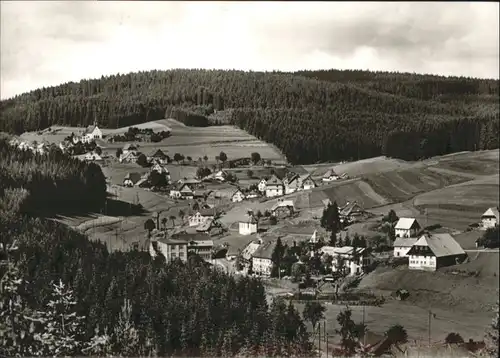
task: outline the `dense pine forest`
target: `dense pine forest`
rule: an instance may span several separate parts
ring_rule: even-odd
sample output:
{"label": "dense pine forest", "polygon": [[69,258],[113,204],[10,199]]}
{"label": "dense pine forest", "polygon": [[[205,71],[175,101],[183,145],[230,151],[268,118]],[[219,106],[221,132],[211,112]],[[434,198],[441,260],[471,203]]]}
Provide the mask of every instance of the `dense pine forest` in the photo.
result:
{"label": "dense pine forest", "polygon": [[189,125],[207,125],[204,117],[214,112],[228,112],[228,121],[258,137],[278,146],[292,163],[302,164],[323,161],[347,160],[384,155],[412,160],[459,151],[498,148],[499,82],[494,80],[364,71],[301,71],[296,73],[207,70],[170,70],[144,72],[110,76],[31,91],[0,103],[0,130],[16,133],[41,129],[54,124],[73,126],[86,126],[97,118],[101,126],[113,128],[160,119],[172,114]]}
{"label": "dense pine forest", "polygon": [[[149,253],[137,251],[109,253],[103,243],[89,241],[87,237],[60,223],[39,217],[38,212],[66,213],[68,202],[82,203],[82,211],[101,206],[106,191],[104,179],[99,167],[92,164],[81,164],[55,150],[44,157],[8,147],[4,138],[0,143],[0,356],[71,356],[76,355],[109,356],[233,356],[237,354],[249,356],[293,356],[310,355],[309,335],[299,314],[293,306],[277,300],[268,306],[262,281],[250,278],[237,279],[208,267],[197,255],[189,257],[187,263],[177,262],[166,264],[163,256],[150,257]],[[86,202],[85,196],[94,198]]]}

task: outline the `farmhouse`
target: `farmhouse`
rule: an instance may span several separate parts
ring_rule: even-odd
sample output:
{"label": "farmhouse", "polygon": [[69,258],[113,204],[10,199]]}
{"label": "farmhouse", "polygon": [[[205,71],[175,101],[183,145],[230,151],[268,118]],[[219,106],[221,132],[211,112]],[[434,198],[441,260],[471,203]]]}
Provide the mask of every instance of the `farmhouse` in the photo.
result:
{"label": "farmhouse", "polygon": [[257,185],[258,190],[262,193],[264,193],[266,189],[267,181],[267,180],[263,178],[264,179],[261,179]]}
{"label": "farmhouse", "polygon": [[119,159],[120,163],[127,162],[136,162],[138,157],[139,157],[140,153],[136,151],[131,151],[124,152],[121,154]]}
{"label": "farmhouse", "polygon": [[136,172],[132,173],[127,173],[125,177],[124,178],[123,185],[127,187],[132,187],[141,180],[141,174]]}
{"label": "farmhouse", "polygon": [[340,261],[343,261],[344,267],[346,273],[351,276],[361,274],[364,268],[371,264],[371,256],[366,248],[348,246],[340,247],[324,246],[319,250],[323,254],[327,254],[333,257],[332,272],[336,272]]}
{"label": "farmhouse", "polygon": [[492,208],[488,208],[482,216],[481,221],[483,229],[494,228],[494,227],[499,225],[500,220],[499,209],[498,207],[490,207]]}
{"label": "farmhouse", "polygon": [[189,226],[192,227],[197,226],[201,224],[207,222],[205,221],[214,219],[215,215],[214,209],[202,209],[200,210],[195,212],[188,218]]}
{"label": "farmhouse", "polygon": [[434,234],[424,233],[410,249],[407,254],[409,258],[409,269],[433,271],[441,267],[452,265],[460,263],[466,258],[466,254],[462,248],[451,235],[446,233]]}
{"label": "farmhouse", "polygon": [[222,228],[222,227],[219,221],[215,219],[207,219],[207,220],[196,227],[196,232],[201,233],[205,233],[209,235],[209,236],[213,235],[215,230],[219,228],[219,233]]}
{"label": "farmhouse", "polygon": [[310,174],[306,174],[299,176],[300,190],[308,190],[312,189],[316,187],[316,184],[313,179],[312,179]]}
{"label": "farmhouse", "polygon": [[277,203],[271,208],[271,212],[273,216],[289,216],[294,214],[295,210],[294,202],[291,200],[283,200],[279,199]]}
{"label": "farmhouse", "polygon": [[273,240],[265,243],[259,246],[255,251],[252,256],[252,267],[255,274],[262,276],[270,276],[273,265],[272,259],[272,254],[276,245],[276,241]]}
{"label": "farmhouse", "polygon": [[151,171],[155,171],[161,174],[162,173],[168,174],[166,175],[169,176],[169,171],[167,167],[159,163],[156,163],[155,165],[151,167]]}
{"label": "farmhouse", "polygon": [[246,221],[239,222],[239,234],[242,235],[249,235],[254,234],[258,232],[258,221],[252,214],[249,219]]}
{"label": "farmhouse", "polygon": [[309,243],[314,244],[318,243],[319,241],[319,239],[318,234],[316,229],[311,236],[310,240],[309,238]]}
{"label": "farmhouse", "polygon": [[180,184],[185,184],[190,186],[191,187],[195,187],[197,186],[202,182],[198,180],[193,178],[182,178],[184,179],[179,179],[178,182]]}
{"label": "farmhouse", "polygon": [[228,175],[226,171],[222,170],[220,170],[214,175],[214,179],[219,181],[224,182],[226,179]]}
{"label": "farmhouse", "polygon": [[323,175],[322,180],[324,182],[329,182],[334,181],[339,179],[339,177],[333,169],[334,168],[331,168]]}
{"label": "farmhouse", "polygon": [[245,199],[245,195],[243,193],[240,189],[237,189],[231,196],[231,201],[234,202],[240,202],[244,200]]}
{"label": "farmhouse", "polygon": [[178,184],[172,188],[170,191],[170,197],[175,198],[193,199],[194,197],[194,193],[193,191],[188,184]]}
{"label": "farmhouse", "polygon": [[267,197],[269,197],[282,196],[284,192],[284,186],[281,180],[275,175],[273,175],[267,182],[266,184],[265,191]]}
{"label": "farmhouse", "polygon": [[398,237],[405,238],[416,237],[418,233],[421,229],[420,225],[415,218],[400,218],[397,223],[395,227],[395,236]]}
{"label": "farmhouse", "polygon": [[295,191],[300,190],[299,175],[294,173],[290,173],[283,181],[284,186],[285,190],[285,194],[289,194],[295,192]]}
{"label": "farmhouse", "polygon": [[84,143],[89,143],[96,139],[102,139],[102,132],[94,122],[94,125],[91,125],[86,128],[80,140]]}
{"label": "farmhouse", "polygon": [[339,213],[341,222],[352,222],[357,220],[361,216],[365,213],[364,209],[355,201],[353,202],[347,202],[346,205],[340,208]]}
{"label": "farmhouse", "polygon": [[152,241],[150,245],[150,253],[153,257],[160,253],[165,257],[167,263],[171,262],[178,258],[183,261],[187,261],[188,244],[187,240],[178,239],[174,238],[162,238],[156,241]]}
{"label": "farmhouse", "polygon": [[254,253],[259,247],[263,242],[261,238],[257,235],[258,239],[247,244],[242,251],[241,255],[244,260],[248,261],[252,260],[252,256]]}
{"label": "farmhouse", "polygon": [[418,238],[415,238],[397,237],[393,245],[394,253],[394,257],[405,257],[413,245],[417,242]]}
{"label": "farmhouse", "polygon": [[156,151],[151,152],[148,158],[150,161],[154,161],[160,163],[164,163],[167,157],[166,155],[161,149],[157,149]]}

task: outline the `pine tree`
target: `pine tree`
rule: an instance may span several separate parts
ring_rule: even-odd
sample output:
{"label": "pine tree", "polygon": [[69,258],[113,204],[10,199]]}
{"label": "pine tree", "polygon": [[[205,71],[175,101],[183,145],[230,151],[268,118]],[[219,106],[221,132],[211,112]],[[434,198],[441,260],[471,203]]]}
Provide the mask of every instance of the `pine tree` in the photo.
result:
{"label": "pine tree", "polygon": [[132,356],[138,354],[139,338],[138,332],[132,320],[132,306],[130,300],[125,299],[121,309],[117,323],[111,336],[112,348],[112,352],[115,354],[120,354],[124,356]]}
{"label": "pine tree", "polygon": [[78,316],[74,310],[76,302],[73,296],[73,291],[65,286],[61,279],[58,284],[53,284],[53,289],[52,296],[47,305],[47,311],[38,311],[35,317],[37,321],[43,325],[43,332],[34,334],[34,339],[40,343],[41,349],[41,354],[46,356],[63,355],[76,355],[81,349],[86,347],[80,339],[83,334],[82,323],[84,316]]}

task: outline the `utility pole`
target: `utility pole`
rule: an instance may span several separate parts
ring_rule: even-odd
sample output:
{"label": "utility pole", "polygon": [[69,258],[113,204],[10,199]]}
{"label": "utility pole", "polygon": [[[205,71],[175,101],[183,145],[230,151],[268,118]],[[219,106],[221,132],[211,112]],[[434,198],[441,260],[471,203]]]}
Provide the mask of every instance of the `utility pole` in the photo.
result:
{"label": "utility pole", "polygon": [[363,332],[363,345],[366,346],[366,336],[365,319],[365,305],[363,305],[362,308],[362,316]]}
{"label": "utility pole", "polygon": [[326,339],[326,358],[328,358],[328,334],[325,335]]}
{"label": "utility pole", "polygon": [[429,348],[431,345],[431,322],[432,314],[433,314],[430,309],[428,312],[428,342]]}
{"label": "utility pole", "polygon": [[321,356],[321,324],[319,324],[318,331],[319,335],[318,333],[318,351],[320,358]]}

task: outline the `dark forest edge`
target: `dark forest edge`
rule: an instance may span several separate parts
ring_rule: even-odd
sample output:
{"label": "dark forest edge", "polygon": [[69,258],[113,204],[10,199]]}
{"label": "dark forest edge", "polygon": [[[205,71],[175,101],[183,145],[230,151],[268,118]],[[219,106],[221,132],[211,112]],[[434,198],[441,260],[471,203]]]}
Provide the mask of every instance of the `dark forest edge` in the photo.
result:
{"label": "dark forest edge", "polygon": [[[99,208],[103,203],[106,193],[104,178],[98,165],[80,163],[55,151],[44,157],[7,146],[6,139],[0,141],[0,244],[0,333],[0,356],[60,355],[123,356],[278,356],[310,356],[312,348],[304,322],[293,305],[278,299],[268,306],[263,285],[260,280],[246,277],[238,279],[212,269],[196,255],[189,257],[187,263],[177,261],[167,264],[161,255],[152,258],[147,251],[109,252],[104,244],[88,240],[86,236],[58,222],[39,217],[38,212],[64,213],[71,206],[85,205],[85,209]],[[57,302],[55,306],[48,305],[49,301]]]}
{"label": "dark forest edge", "polygon": [[206,70],[171,70],[142,72],[104,77],[35,90],[0,102],[0,130],[18,134],[27,131],[38,130],[55,124],[70,126],[87,126],[97,120],[102,127],[115,128],[168,118],[174,118],[189,126],[204,126],[227,123],[236,125],[263,140],[277,146],[293,164],[362,159],[382,155],[408,160],[416,160],[455,152],[498,148],[499,80],[363,71],[300,71],[295,73]]}

